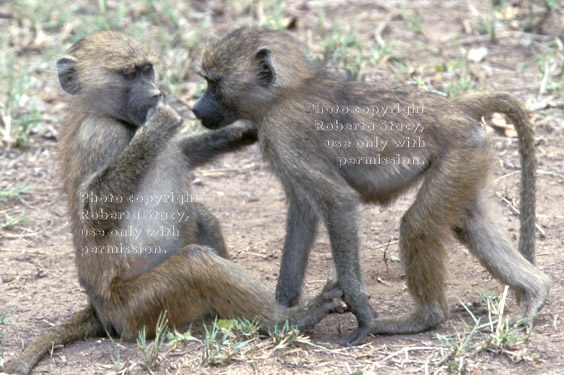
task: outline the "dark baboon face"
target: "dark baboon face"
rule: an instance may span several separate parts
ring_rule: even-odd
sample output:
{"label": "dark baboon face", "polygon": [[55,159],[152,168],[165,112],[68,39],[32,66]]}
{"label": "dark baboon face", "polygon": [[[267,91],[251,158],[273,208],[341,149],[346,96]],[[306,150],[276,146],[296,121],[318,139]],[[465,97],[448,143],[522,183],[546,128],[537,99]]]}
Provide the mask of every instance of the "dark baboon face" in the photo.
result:
{"label": "dark baboon face", "polygon": [[238,119],[235,112],[227,105],[219,91],[220,82],[212,78],[205,77],[208,83],[208,86],[205,93],[195,104],[192,109],[195,115],[202,123],[206,128],[213,129],[217,129],[233,123]]}
{"label": "dark baboon face", "polygon": [[74,96],[75,100],[79,102],[82,107],[94,113],[106,115],[139,127],[145,123],[148,111],[156,105],[161,98],[161,94],[155,84],[155,76],[152,61],[144,47],[137,42],[121,34],[109,32],[102,32],[88,37],[76,43],[70,50],[70,55],[57,61],[59,81],[64,91]]}
{"label": "dark baboon face", "polygon": [[240,119],[258,121],[267,113],[271,105],[281,95],[281,90],[294,88],[304,83],[314,72],[297,42],[290,35],[277,33],[273,31],[251,28],[237,30],[217,41],[204,52],[200,74],[205,78],[208,84],[206,92],[196,103],[193,108],[195,114],[205,127],[215,129],[226,126]]}

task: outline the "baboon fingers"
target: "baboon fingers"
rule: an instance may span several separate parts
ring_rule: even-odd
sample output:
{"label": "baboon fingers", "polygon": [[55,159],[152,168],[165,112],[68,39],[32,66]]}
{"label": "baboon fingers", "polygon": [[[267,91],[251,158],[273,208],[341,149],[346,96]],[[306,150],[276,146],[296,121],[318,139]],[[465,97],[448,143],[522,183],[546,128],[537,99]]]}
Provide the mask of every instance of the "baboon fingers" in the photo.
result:
{"label": "baboon fingers", "polygon": [[326,298],[319,296],[306,305],[305,308],[299,307],[295,307],[289,310],[291,311],[289,315],[301,330],[310,328],[318,323],[329,314],[342,307],[343,303],[339,298]]}
{"label": "baboon fingers", "polygon": [[147,113],[147,120],[151,119],[159,109],[165,106],[165,105],[162,100],[159,100],[156,105],[150,108]]}
{"label": "baboon fingers", "polygon": [[323,298],[328,300],[342,297],[343,296],[343,292],[338,285],[337,283],[334,287],[334,288],[326,290],[323,291],[322,296]]}
{"label": "baboon fingers", "polygon": [[327,301],[323,304],[322,308],[326,313],[327,314],[332,313],[336,313],[340,314],[344,309],[346,306],[343,301],[337,298],[333,298],[335,299],[324,299]]}
{"label": "baboon fingers", "polygon": [[350,310],[345,303],[340,303],[342,304],[329,312],[332,314],[344,314],[352,311],[350,311]]}
{"label": "baboon fingers", "polygon": [[141,133],[152,132],[158,133],[158,139],[168,140],[173,135],[183,122],[182,118],[175,109],[160,102],[148,118],[146,124],[141,127]]}
{"label": "baboon fingers", "polygon": [[343,291],[340,286],[336,278],[336,273],[333,271],[329,273],[326,283],[323,288],[321,292],[322,297],[328,299],[338,298],[343,296]]}

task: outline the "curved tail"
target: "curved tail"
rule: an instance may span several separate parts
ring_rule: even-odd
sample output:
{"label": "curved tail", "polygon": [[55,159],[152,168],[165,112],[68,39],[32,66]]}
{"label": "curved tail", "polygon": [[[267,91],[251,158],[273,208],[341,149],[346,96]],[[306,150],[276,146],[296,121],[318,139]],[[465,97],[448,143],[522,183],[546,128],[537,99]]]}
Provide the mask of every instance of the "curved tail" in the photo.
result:
{"label": "curved tail", "polygon": [[508,93],[483,92],[481,93],[474,93],[453,99],[453,103],[478,120],[483,116],[496,112],[506,115],[512,122],[518,134],[521,169],[520,210],[520,229],[519,252],[533,264],[535,255],[535,196],[536,162],[534,140],[534,133],[525,108],[515,97]]}
{"label": "curved tail", "polygon": [[96,337],[104,334],[104,329],[101,323],[96,316],[93,306],[90,303],[86,308],[78,312],[66,323],[45,335],[40,337],[27,346],[23,352],[18,357],[11,361],[3,371],[7,373],[25,375],[29,374],[38,361],[46,354],[51,351],[51,348],[56,345],[65,345],[83,339],[90,337]]}

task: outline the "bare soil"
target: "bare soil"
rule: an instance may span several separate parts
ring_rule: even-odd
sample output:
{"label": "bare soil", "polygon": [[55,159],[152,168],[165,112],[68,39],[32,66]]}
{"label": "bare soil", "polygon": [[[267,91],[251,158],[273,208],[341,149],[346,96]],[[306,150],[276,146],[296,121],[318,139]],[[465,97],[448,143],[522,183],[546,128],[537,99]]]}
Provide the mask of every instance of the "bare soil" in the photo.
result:
{"label": "bare soil", "polygon": [[[86,298],[77,281],[68,217],[64,200],[59,189],[58,171],[54,158],[57,142],[37,135],[26,149],[0,148],[0,177],[3,186],[34,185],[32,193],[25,196],[25,201],[11,199],[0,203],[0,213],[24,210],[27,216],[25,225],[0,231],[0,311],[11,316],[10,324],[0,326],[0,348],[4,350],[4,359],[7,363],[34,339],[64,322],[86,304]],[[449,256],[448,300],[451,318],[435,329],[422,334],[370,337],[361,347],[341,348],[338,341],[354,329],[356,322],[352,314],[330,315],[310,332],[311,340],[326,349],[303,345],[271,353],[253,352],[247,356],[216,367],[201,363],[202,341],[188,342],[169,354],[152,373],[159,374],[272,374],[349,374],[359,370],[366,374],[443,373],[447,369],[441,361],[447,353],[436,336],[465,332],[471,319],[461,302],[485,322],[488,318],[481,306],[479,291],[487,290],[501,293],[503,289],[464,247],[453,243]],[[525,344],[503,353],[485,350],[467,359],[467,372],[478,374],[564,374],[563,327],[562,320],[564,259],[562,252],[564,241],[564,122],[561,110],[534,111],[531,115],[535,127],[538,161],[537,222],[542,230],[537,232],[537,264],[553,281],[547,304],[537,318],[531,336]],[[284,194],[278,181],[262,160],[258,148],[253,146],[244,151],[229,155],[194,171],[193,195],[203,201],[219,219],[233,259],[274,291],[284,239],[286,210]],[[488,47],[486,60],[471,65],[484,88],[508,90],[527,103],[536,98],[540,79],[534,66],[518,72],[516,63],[533,59],[527,41],[503,35],[500,43],[492,44],[487,39],[465,35],[460,21],[466,16],[469,3],[484,13],[489,8],[486,1],[457,2],[415,1],[409,6],[419,11],[426,35],[445,48],[447,54],[457,55],[457,44],[453,40],[466,40],[464,48]],[[371,296],[371,303],[378,315],[397,315],[413,307],[403,277],[404,269],[398,251],[398,222],[414,197],[410,194],[386,208],[369,205],[359,207],[361,248],[360,254],[364,281]],[[506,229],[516,242],[519,228],[518,216],[500,196],[518,204],[519,174],[515,167],[519,165],[516,139],[493,131],[489,137],[498,157],[491,184],[493,206],[497,207],[499,225]],[[100,374],[115,373],[112,357],[116,351],[108,338],[86,340],[55,350],[37,366],[34,373],[73,374]],[[356,24],[362,34],[373,30],[386,16],[387,7],[358,2],[348,5],[335,2],[326,8],[327,18]],[[322,229],[313,248],[304,287],[304,299],[311,298],[323,285],[332,264],[328,237]],[[437,59],[436,55],[422,48],[410,49],[414,36],[403,17],[394,17],[389,23],[384,36],[422,65],[432,67]],[[122,343],[121,359],[132,374],[150,373],[140,365],[141,356],[135,343]],[[298,19],[297,36],[306,41],[314,12],[296,6],[291,15]],[[372,79],[392,81],[390,72],[375,71]],[[561,28],[548,29],[540,38],[562,32]],[[203,340],[202,328],[194,327],[193,335]],[[54,104],[46,103],[48,112],[58,111]],[[510,297],[509,311],[515,306]]]}

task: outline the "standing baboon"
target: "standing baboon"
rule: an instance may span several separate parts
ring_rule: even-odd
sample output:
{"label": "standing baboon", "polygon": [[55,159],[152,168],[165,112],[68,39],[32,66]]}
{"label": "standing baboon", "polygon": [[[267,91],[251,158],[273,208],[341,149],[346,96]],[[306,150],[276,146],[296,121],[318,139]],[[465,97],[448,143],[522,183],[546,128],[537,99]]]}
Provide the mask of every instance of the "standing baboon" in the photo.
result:
{"label": "standing baboon", "polygon": [[313,325],[339,305],[340,292],[335,283],[328,283],[323,293],[304,308],[288,308],[278,304],[273,295],[241,268],[229,260],[218,222],[201,203],[194,202],[190,194],[189,168],[207,161],[217,154],[242,147],[256,141],[256,132],[251,128],[234,128],[185,139],[172,138],[182,119],[171,108],[160,103],[161,95],[154,82],[153,60],[144,46],[119,33],[101,32],[82,39],[71,48],[69,56],[57,62],[61,87],[69,94],[71,117],[62,134],[61,155],[64,191],[69,199],[79,280],[88,295],[89,305],[61,327],[35,341],[17,358],[10,363],[5,372],[27,374],[38,360],[53,346],[109,332],[130,341],[135,340],[143,326],[149,336],[153,335],[159,315],[165,311],[169,323],[179,328],[207,316],[256,318],[264,331],[271,330],[278,321],[291,320],[301,328]]}
{"label": "standing baboon", "polygon": [[[521,308],[515,317],[520,318],[538,311],[543,305],[549,289],[549,279],[532,265],[534,250],[534,191],[535,163],[532,131],[525,112],[517,100],[508,94],[476,94],[451,101],[437,95],[418,91],[399,90],[358,82],[347,81],[309,63],[298,42],[287,33],[254,28],[235,30],[204,51],[201,74],[208,82],[208,89],[192,110],[207,128],[221,128],[239,119],[249,120],[256,127],[263,155],[283,184],[288,202],[287,232],[276,294],[279,303],[289,306],[297,304],[310,249],[315,237],[319,216],[327,227],[339,283],[344,293],[344,300],[357,319],[359,327],[342,343],[357,344],[369,333],[399,334],[420,332],[432,328],[444,320],[448,312],[444,290],[445,268],[445,245],[453,235],[468,247],[494,276],[517,292]],[[375,319],[361,277],[358,254],[358,239],[355,208],[358,202],[374,202],[385,205],[419,183],[420,187],[414,202],[401,220],[400,247],[410,292],[418,305],[413,312],[399,317]],[[492,163],[492,156],[479,116],[495,111],[505,113],[514,123],[519,134],[523,178],[521,248],[521,255],[492,221],[485,200],[484,186]]]}

